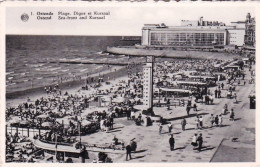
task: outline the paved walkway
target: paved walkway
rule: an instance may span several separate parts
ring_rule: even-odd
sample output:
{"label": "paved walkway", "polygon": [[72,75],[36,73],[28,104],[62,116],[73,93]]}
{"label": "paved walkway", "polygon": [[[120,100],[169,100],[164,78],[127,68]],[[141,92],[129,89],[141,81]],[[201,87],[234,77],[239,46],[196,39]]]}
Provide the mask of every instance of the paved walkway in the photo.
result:
{"label": "paved walkway", "polygon": [[[100,132],[82,137],[82,141],[85,142],[101,144],[106,143],[111,143],[115,134],[119,140],[123,140],[126,144],[134,137],[137,142],[137,153],[132,153],[132,160],[128,161],[125,161],[125,155],[109,155],[113,160],[115,162],[210,162],[217,151],[221,143],[227,144],[236,148],[255,148],[255,134],[251,131],[255,129],[255,110],[249,110],[249,100],[248,96],[251,90],[254,90],[254,84],[248,84],[247,82],[246,86],[238,86],[236,91],[239,103],[234,103],[234,99],[230,99],[222,98],[214,100],[214,105],[209,105],[199,104],[198,107],[199,111],[196,113],[192,111],[191,116],[186,118],[187,122],[186,131],[182,131],[180,123],[183,116],[186,116],[186,112],[184,107],[172,107],[172,109],[168,111],[166,107],[155,108],[156,113],[162,113],[169,118],[174,126],[172,131],[175,139],[175,151],[170,151],[168,140],[170,136],[167,131],[168,131],[167,125],[164,125],[162,134],[159,134],[159,126],[155,124],[147,127],[141,126],[136,126],[133,121],[126,120],[126,118],[115,119],[115,129],[109,132],[110,133]],[[234,108],[236,121],[229,121],[229,115],[223,115],[223,127],[216,127],[210,128],[209,118],[211,114],[218,115],[221,113],[225,103],[229,105],[229,109]],[[201,152],[194,150],[190,143],[191,143],[191,139],[194,133],[202,133],[204,141],[203,145],[204,147]],[[204,128],[200,130],[195,130],[195,118],[196,114],[204,116]],[[243,157],[243,161],[252,161],[253,152],[244,151],[247,154],[236,155]],[[217,161],[226,161],[227,157],[234,156],[231,154],[225,154],[226,158],[214,159]],[[231,142],[231,138],[239,138],[239,142]],[[249,73],[246,78],[247,79],[251,78],[250,77]],[[248,74],[248,69],[246,69],[246,70]]]}

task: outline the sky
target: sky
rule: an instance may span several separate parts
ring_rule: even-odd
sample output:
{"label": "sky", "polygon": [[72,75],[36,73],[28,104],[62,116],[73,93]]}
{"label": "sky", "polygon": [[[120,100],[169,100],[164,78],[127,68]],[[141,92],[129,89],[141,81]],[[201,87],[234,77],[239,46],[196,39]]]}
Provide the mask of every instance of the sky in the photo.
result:
{"label": "sky", "polygon": [[[141,30],[144,24],[157,24],[164,23],[169,26],[180,26],[182,20],[198,20],[202,15],[205,21],[218,21],[226,23],[228,25],[233,21],[244,21],[246,17],[247,13],[251,13],[251,16],[255,17],[255,8],[248,6],[229,6],[207,5],[201,6],[197,5],[196,7],[190,5],[172,6],[165,6],[167,5],[160,6],[130,5],[120,6],[116,5],[106,7],[102,6],[66,7],[20,7],[10,7],[6,8],[6,34],[45,35],[96,35],[100,36],[105,35],[109,36],[128,35],[141,35]],[[105,16],[106,19],[98,20],[58,20],[58,12],[65,12],[74,13],[74,11],[83,13],[94,12],[96,11],[101,12],[110,12],[110,15]],[[37,20],[37,12],[52,12],[53,14],[51,20]],[[21,20],[21,15],[26,12],[29,16],[29,20],[25,22]],[[30,15],[32,11],[33,15]]]}

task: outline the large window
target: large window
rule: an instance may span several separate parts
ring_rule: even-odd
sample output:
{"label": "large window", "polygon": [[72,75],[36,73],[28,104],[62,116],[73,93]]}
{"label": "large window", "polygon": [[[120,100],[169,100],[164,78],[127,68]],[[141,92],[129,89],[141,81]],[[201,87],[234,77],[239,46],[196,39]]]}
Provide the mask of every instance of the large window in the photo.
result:
{"label": "large window", "polygon": [[177,46],[207,46],[220,45],[224,45],[224,33],[203,32],[199,32],[193,33],[186,31],[188,32],[172,32],[168,31],[170,32],[152,32],[151,35],[151,45],[158,45]]}

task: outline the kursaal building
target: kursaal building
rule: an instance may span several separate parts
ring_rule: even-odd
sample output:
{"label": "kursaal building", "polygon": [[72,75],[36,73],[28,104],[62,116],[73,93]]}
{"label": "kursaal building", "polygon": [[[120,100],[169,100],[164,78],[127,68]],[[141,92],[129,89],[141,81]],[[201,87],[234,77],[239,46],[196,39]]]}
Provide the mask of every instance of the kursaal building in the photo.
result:
{"label": "kursaal building", "polygon": [[[249,12],[245,21],[231,22],[231,25],[227,26],[224,23],[215,21],[204,21],[202,16],[198,21],[184,20],[181,21],[181,26],[167,26],[164,24],[145,24],[142,30],[142,46],[151,47],[186,48],[203,48],[207,49],[218,48],[224,48],[227,46],[241,47],[248,43],[252,45],[251,47],[255,47],[255,34],[251,28],[249,33],[247,28],[249,24],[255,26],[255,19],[251,17]],[[250,34],[250,38],[249,39],[248,34]]]}

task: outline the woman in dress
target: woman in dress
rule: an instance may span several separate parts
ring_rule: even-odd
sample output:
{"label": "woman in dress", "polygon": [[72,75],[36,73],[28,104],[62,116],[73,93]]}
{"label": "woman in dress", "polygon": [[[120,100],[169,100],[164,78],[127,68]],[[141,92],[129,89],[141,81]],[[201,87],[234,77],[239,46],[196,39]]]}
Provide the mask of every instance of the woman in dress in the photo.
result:
{"label": "woman in dress", "polygon": [[196,132],[192,138],[192,140],[191,144],[194,148],[193,149],[195,149],[195,146],[196,148],[198,144],[197,143],[197,135]]}

